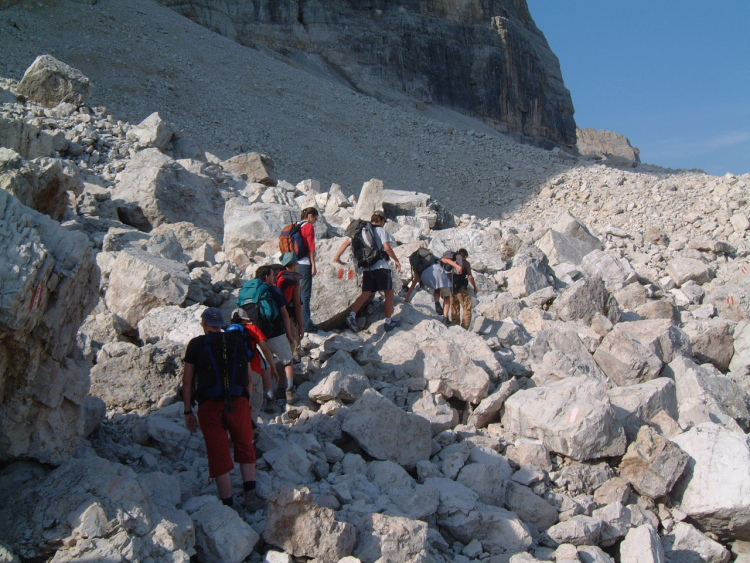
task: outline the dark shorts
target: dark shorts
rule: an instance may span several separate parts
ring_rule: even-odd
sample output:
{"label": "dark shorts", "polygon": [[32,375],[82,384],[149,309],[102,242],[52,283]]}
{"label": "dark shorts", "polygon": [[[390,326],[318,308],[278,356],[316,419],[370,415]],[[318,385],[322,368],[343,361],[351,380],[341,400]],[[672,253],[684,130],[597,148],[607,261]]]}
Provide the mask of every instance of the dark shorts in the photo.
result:
{"label": "dark shorts", "polygon": [[393,288],[392,274],[390,268],[380,268],[375,270],[363,272],[363,277],[362,290],[366,292],[372,292],[392,290]]}
{"label": "dark shorts", "polygon": [[234,452],[234,460],[238,463],[256,463],[256,454],[253,442],[254,434],[251,422],[251,417],[249,401],[245,396],[233,399],[231,413],[226,414],[226,429],[222,424],[222,415],[225,407],[224,400],[207,400],[200,404],[198,411],[198,416],[200,427],[204,437],[209,465],[209,477],[214,478],[229,472],[234,468],[230,447],[230,436]]}

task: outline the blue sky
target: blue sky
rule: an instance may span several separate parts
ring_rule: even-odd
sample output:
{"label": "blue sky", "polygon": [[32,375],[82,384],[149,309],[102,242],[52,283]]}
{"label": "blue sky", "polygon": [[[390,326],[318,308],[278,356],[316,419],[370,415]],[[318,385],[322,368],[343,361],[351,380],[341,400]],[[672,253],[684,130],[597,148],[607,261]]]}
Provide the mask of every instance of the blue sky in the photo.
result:
{"label": "blue sky", "polygon": [[607,129],[626,135],[641,152],[641,162],[676,168],[699,168],[716,175],[750,173],[750,0],[527,0],[532,17],[559,58],[564,81],[572,95],[577,126]]}

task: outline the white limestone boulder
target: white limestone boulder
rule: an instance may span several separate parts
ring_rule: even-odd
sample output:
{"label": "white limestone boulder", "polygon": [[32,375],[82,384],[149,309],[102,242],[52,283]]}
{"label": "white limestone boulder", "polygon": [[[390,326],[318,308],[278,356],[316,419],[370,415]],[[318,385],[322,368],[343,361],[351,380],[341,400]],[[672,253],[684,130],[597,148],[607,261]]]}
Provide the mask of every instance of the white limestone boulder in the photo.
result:
{"label": "white limestone boulder", "polygon": [[549,229],[547,233],[538,240],[536,244],[548,258],[550,267],[567,262],[576,265],[580,264],[585,256],[598,248],[595,244]]}
{"label": "white limestone boulder", "polygon": [[582,378],[570,378],[545,387],[539,387],[520,391],[511,396],[505,403],[505,411],[502,418],[502,424],[509,431],[526,438],[539,440],[550,450],[580,461],[622,455],[626,448],[625,432],[617,419],[606,394],[607,387]]}
{"label": "white limestone boulder", "polygon": [[191,499],[185,506],[195,524],[196,533],[195,546],[198,556],[204,561],[214,561],[218,563],[239,563],[249,556],[255,546],[260,539],[259,535],[250,525],[246,523],[234,509],[222,504],[216,496],[205,496]]}
{"label": "white limestone boulder", "polygon": [[738,539],[746,541],[750,539],[750,492],[746,486],[750,476],[750,448],[744,435],[734,432],[714,423],[707,422],[671,439],[690,457],[686,471],[671,493],[672,503],[705,530],[711,532],[724,539]]}
{"label": "white limestone boulder", "polygon": [[492,393],[478,404],[469,416],[467,423],[477,428],[483,428],[492,422],[499,420],[499,416],[506,399],[519,390],[518,381],[514,378],[503,383]]}
{"label": "white limestone boulder", "polygon": [[390,561],[408,562],[412,561],[429,560],[430,556],[429,529],[427,522],[397,516],[376,513],[364,515],[357,523],[357,543],[353,555],[363,563],[370,563]]}
{"label": "white limestone boulder", "polygon": [[675,381],[667,377],[658,377],[658,378],[639,384],[610,389],[607,393],[616,417],[623,427],[628,441],[634,440],[640,428],[651,421],[659,412],[664,412],[674,419],[678,419],[678,407]]}
{"label": "white limestone boulder", "polygon": [[588,277],[600,277],[603,281],[607,290],[611,292],[615,292],[621,290],[628,285],[638,281],[637,275],[630,263],[626,258],[619,258],[611,253],[600,250],[594,250],[585,256],[579,265],[582,272]]}
{"label": "white limestone boulder", "polygon": [[83,406],[89,389],[89,363],[78,353],[76,334],[85,317],[93,308],[98,295],[99,273],[91,244],[84,234],[65,228],[48,217],[26,207],[6,191],[0,189],[0,261],[5,265],[0,271],[0,409],[0,459],[11,460],[20,457],[36,459],[48,463],[62,463],[74,452],[84,428]]}
{"label": "white limestone boulder", "polygon": [[298,558],[317,558],[321,561],[333,563],[352,554],[357,538],[356,529],[351,524],[337,520],[335,512],[331,509],[317,505],[308,488],[293,489],[285,487],[270,497],[266,523],[263,538],[266,542]]}
{"label": "white limestone boulder", "polygon": [[5,471],[5,477],[11,479],[0,486],[4,491],[4,501],[0,507],[0,525],[3,530],[3,539],[16,548],[20,547],[25,558],[71,560],[161,559],[168,551],[172,560],[187,561],[195,544],[195,526],[185,511],[175,508],[179,500],[179,483],[176,478],[160,473],[135,473],[131,468],[91,455],[72,459],[52,471],[38,472],[24,468],[23,487],[12,484],[13,471]]}
{"label": "white limestone boulder", "polygon": [[221,240],[223,233],[222,214],[224,210],[224,203],[213,179],[189,170],[154,147],[139,152],[128,162],[124,170],[119,174],[111,197],[123,222],[145,232],[166,223],[190,222],[207,231],[216,239]]}
{"label": "white limestone boulder", "polygon": [[683,328],[690,340],[693,355],[699,363],[711,363],[722,372],[726,372],[734,355],[734,339],[733,335],[735,324],[727,319],[717,318],[700,320],[693,320],[686,323]]}
{"label": "white limestone boulder", "polygon": [[528,487],[512,481],[509,481],[507,488],[507,494],[505,502],[505,507],[517,514],[520,519],[525,523],[534,525],[538,530],[542,531],[546,530],[557,523],[559,519],[559,515],[557,509],[544,499],[535,493]]}
{"label": "white limestone boulder", "polygon": [[594,517],[582,515],[578,515],[554,525],[549,528],[546,533],[555,544],[590,545],[595,545],[599,542],[603,526],[602,521]]}
{"label": "white limestone boulder", "polygon": [[91,393],[105,401],[109,409],[116,409],[127,412],[132,411],[147,412],[168,399],[177,397],[181,378],[181,362],[186,346],[165,340],[156,345],[150,343],[140,347],[127,343],[112,347],[114,355],[107,357],[106,353],[111,345],[105,346],[99,362],[91,369]]}
{"label": "white limestone boulder", "polygon": [[665,563],[664,551],[659,537],[655,529],[647,523],[630,529],[621,543],[619,547],[620,559],[621,563]]}
{"label": "white limestone boulder", "polygon": [[689,281],[693,281],[700,285],[708,282],[714,277],[715,273],[713,269],[703,261],[692,258],[679,257],[670,261],[666,271],[676,285],[680,286]]}
{"label": "white limestone boulder", "polygon": [[673,358],[680,355],[691,356],[690,341],[686,334],[669,320],[642,320],[618,323],[604,338],[594,353],[594,358],[603,371],[618,385],[625,386],[641,383],[656,378],[665,363],[671,362]]}
{"label": "white limestone boulder", "polygon": [[119,253],[113,264],[109,277],[109,285],[105,297],[108,309],[120,318],[130,327],[135,328],[150,310],[156,307],[183,304],[187,297],[190,284],[190,277],[187,267],[184,263],[159,257],[142,250],[130,248]]}
{"label": "white limestone boulder", "polygon": [[164,121],[159,113],[155,112],[150,115],[137,125],[128,130],[126,137],[128,141],[135,143],[139,148],[147,148],[151,147],[163,151],[168,148],[175,133],[174,127],[170,124]]}
{"label": "white limestone boulder", "polygon": [[711,364],[699,365],[684,357],[677,357],[665,369],[665,374],[675,380],[679,417],[678,421],[684,428],[706,422],[721,422],[738,431],[750,427],[750,412],[747,406],[750,399],[747,392],[732,379],[718,372]]}
{"label": "white limestone boulder", "polygon": [[54,107],[62,103],[70,103],[76,106],[83,104],[93,92],[93,85],[83,73],[50,55],[39,55],[32,64],[25,72],[17,88],[17,93],[25,96],[30,100],[49,108]]}
{"label": "white limestone boulder", "polygon": [[599,276],[593,277],[585,277],[575,282],[561,293],[554,301],[552,308],[560,320],[567,322],[578,321],[589,325],[596,314],[600,314],[609,319],[613,324],[619,320],[620,314],[619,307],[605,287],[604,283]]}
{"label": "white limestone boulder", "polygon": [[686,468],[689,456],[676,445],[653,429],[648,426],[643,426],[639,431],[636,440],[629,447],[619,466],[621,477],[629,481],[635,490],[642,495],[657,499],[668,495]]}
{"label": "white limestone boulder", "polygon": [[338,399],[345,403],[353,403],[363,394],[366,389],[371,388],[369,380],[362,369],[351,357],[346,351],[339,350],[329,359],[323,367],[325,375],[313,388],[308,391],[308,397],[312,400],[321,403],[332,400]]}
{"label": "white limestone boulder", "polygon": [[263,184],[269,186],[274,186],[278,183],[278,178],[273,160],[270,156],[255,152],[239,154],[221,162],[222,168],[241,175],[250,182]]}
{"label": "white limestone boulder", "polygon": [[661,538],[661,542],[664,553],[665,561],[679,563],[696,561],[715,563],[726,563],[732,560],[732,554],[723,546],[703,533],[687,522],[677,522],[672,530]]}
{"label": "white limestone boulder", "polygon": [[[418,415],[407,413],[374,390],[368,389],[362,395],[347,411],[341,429],[349,435],[370,455],[377,459],[393,461],[408,468],[414,467],[418,461],[429,458],[431,451],[431,439],[432,435],[429,422]],[[388,424],[381,423],[387,420]]]}

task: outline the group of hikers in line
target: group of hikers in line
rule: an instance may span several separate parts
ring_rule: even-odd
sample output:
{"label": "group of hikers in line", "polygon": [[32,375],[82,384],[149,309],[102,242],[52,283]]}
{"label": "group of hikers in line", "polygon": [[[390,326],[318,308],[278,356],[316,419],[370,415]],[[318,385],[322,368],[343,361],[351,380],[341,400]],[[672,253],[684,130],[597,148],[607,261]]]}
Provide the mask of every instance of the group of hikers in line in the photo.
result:
{"label": "group of hikers in line", "polygon": [[[306,333],[314,333],[318,330],[311,318],[312,281],[317,272],[314,226],[319,212],[310,206],[301,212],[301,221],[286,228],[280,237],[281,263],[259,266],[253,279],[243,283],[229,324],[225,323],[221,310],[214,307],[207,308],[200,317],[203,334],[190,340],[186,349],[182,388],[186,426],[192,433],[200,426],[205,442],[209,466],[209,477],[216,479],[219,497],[225,505],[234,505],[230,473],[236,461],[240,466],[246,509],[254,510],[262,504],[255,492],[255,470],[256,456],[254,444],[255,422],[265,403],[267,412],[275,411],[276,392],[281,379],[277,365],[283,366],[285,383],[284,392],[286,403],[291,404],[298,399],[294,383],[294,352]],[[403,268],[392,247],[395,241],[385,228],[386,218],[382,213],[374,213],[369,221],[356,222],[333,260],[338,263],[348,247],[362,274],[362,291],[352,305],[345,324],[358,333],[357,315],[377,291],[385,295],[385,331],[390,332],[400,325],[400,321],[392,318],[394,307],[394,285],[392,271],[388,261],[393,261],[398,272]],[[472,301],[468,286],[477,289],[465,249],[445,253],[439,260],[426,249],[419,249],[409,257],[413,278],[405,299],[409,303],[418,285],[433,292],[436,310],[446,324],[459,324],[467,330],[471,321]],[[234,449],[234,463],[229,441]],[[197,404],[197,419],[193,408]]]}

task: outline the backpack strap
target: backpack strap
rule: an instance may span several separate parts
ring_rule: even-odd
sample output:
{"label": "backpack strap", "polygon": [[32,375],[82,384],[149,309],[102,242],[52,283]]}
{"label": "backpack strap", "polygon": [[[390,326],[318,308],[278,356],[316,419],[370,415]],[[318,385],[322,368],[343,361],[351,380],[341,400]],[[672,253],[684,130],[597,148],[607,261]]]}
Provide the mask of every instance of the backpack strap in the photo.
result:
{"label": "backpack strap", "polygon": [[227,333],[221,331],[222,355],[224,369],[220,371],[212,346],[212,338],[213,332],[209,332],[204,341],[204,349],[209,360],[210,365],[221,382],[224,395],[225,406],[224,413],[228,413],[232,412],[232,402],[231,389],[232,381],[236,381],[239,361],[239,346],[236,339],[234,339],[234,347],[232,353],[232,375],[230,376],[228,366],[229,362],[228,360]]}

